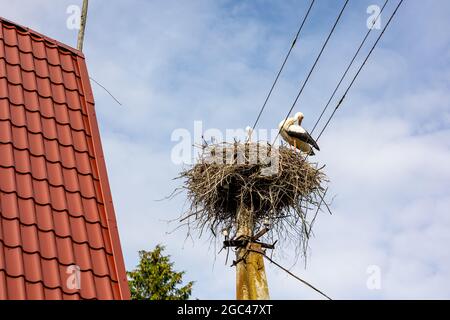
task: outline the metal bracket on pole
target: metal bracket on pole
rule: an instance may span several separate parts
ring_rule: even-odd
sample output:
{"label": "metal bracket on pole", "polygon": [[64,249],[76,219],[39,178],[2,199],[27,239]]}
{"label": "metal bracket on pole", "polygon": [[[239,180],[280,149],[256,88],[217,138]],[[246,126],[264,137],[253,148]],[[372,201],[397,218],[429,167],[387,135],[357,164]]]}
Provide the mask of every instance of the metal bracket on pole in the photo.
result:
{"label": "metal bracket on pole", "polygon": [[[223,246],[224,248],[228,247],[243,248],[248,247],[251,243],[257,244],[261,246],[261,248],[268,249],[274,249],[276,244],[278,240],[276,241],[272,244],[264,243],[257,240],[262,237],[264,235],[270,230],[268,227],[264,227],[264,228],[257,232],[254,236],[250,237],[241,236],[237,238],[223,241]],[[245,259],[243,258],[242,258],[237,261],[233,261],[233,262],[232,266],[234,266],[241,261]]]}

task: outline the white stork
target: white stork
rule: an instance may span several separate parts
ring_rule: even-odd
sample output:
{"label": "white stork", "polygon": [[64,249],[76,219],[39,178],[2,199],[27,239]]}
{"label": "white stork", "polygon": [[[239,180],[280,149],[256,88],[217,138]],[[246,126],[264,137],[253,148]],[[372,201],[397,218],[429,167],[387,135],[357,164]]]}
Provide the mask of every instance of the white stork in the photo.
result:
{"label": "white stork", "polygon": [[[305,129],[301,127],[301,123],[304,117],[303,113],[299,112],[292,117],[289,117],[286,121],[282,121],[279,126],[280,133],[284,140],[296,148],[310,155],[314,155],[313,146],[316,150],[320,150],[320,149],[316,142]],[[294,123],[298,120],[298,124]]]}

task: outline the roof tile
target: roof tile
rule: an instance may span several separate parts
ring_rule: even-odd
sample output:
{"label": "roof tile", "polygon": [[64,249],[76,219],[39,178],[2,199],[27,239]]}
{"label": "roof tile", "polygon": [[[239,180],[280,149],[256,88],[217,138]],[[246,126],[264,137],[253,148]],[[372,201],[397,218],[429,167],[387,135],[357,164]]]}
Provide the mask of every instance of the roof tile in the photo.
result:
{"label": "roof tile", "polygon": [[72,235],[70,222],[69,221],[69,216],[66,211],[63,211],[59,212],[54,212],[52,216],[54,224],[54,228],[55,232],[58,236],[59,237],[67,237]]}
{"label": "roof tile", "polygon": [[[88,152],[89,154],[89,150],[87,146],[86,135],[84,132],[80,131],[73,131],[72,133],[74,140],[74,145],[73,143],[75,150],[76,150],[80,152]],[[92,152],[91,154],[90,152],[90,156],[93,156]]]}
{"label": "roof tile", "polygon": [[64,293],[61,299],[60,297],[59,299],[66,300],[78,300],[80,299],[78,294],[66,294]]}
{"label": "roof tile", "polygon": [[80,97],[77,91],[72,91],[66,90],[66,101],[60,102],[61,103],[67,103],[69,108],[73,110],[80,110],[82,109],[80,99]]}
{"label": "roof tile", "polygon": [[7,74],[7,66],[6,62],[4,58],[0,58],[0,74]]}
{"label": "roof tile", "polygon": [[13,65],[7,64],[6,67],[6,73],[8,81],[8,82],[16,85],[20,85],[22,83],[21,74],[21,70],[19,65]]}
{"label": "roof tile", "polygon": [[32,300],[40,300],[45,299],[45,292],[43,286],[42,287],[41,283],[36,283],[28,282],[27,281],[26,286],[27,299]]}
{"label": "roof tile", "polygon": [[10,119],[13,125],[17,127],[27,127],[26,113],[25,112],[24,108],[20,106],[12,106],[10,109]]}
{"label": "roof tile", "polygon": [[[1,224],[1,229],[0,231],[2,236],[3,242],[4,245],[10,248],[21,247],[20,225],[18,220],[16,219],[12,220],[2,219],[3,220]],[[8,259],[16,258],[16,256],[8,256],[6,260],[9,261]]]}
{"label": "roof tile", "polygon": [[[72,217],[71,215],[68,222],[70,226],[70,231],[75,242],[80,244],[82,243],[86,243],[89,241],[86,229],[86,222],[80,217]],[[93,247],[96,247],[91,243],[89,244]]]}
{"label": "roof tile", "polygon": [[66,54],[62,54],[60,55],[61,65],[62,69],[67,72],[73,72],[77,75],[79,75],[74,67],[74,60],[72,56],[73,55]]}
{"label": "roof tile", "polygon": [[[40,252],[38,233],[36,225],[32,224],[34,225],[21,225],[21,238],[23,239],[23,243],[22,246],[24,251],[29,252]],[[27,269],[27,265],[25,262],[25,266]]]}
{"label": "roof tile", "polygon": [[70,157],[70,156],[74,156],[74,158],[70,158],[71,161],[74,161],[75,165],[78,169],[78,171],[82,174],[93,174],[97,179],[98,177],[97,173],[92,171],[90,160],[89,156],[87,152],[73,152],[73,150],[67,150],[68,152],[62,155],[63,157],[63,164],[64,162],[65,156]]}
{"label": "roof tile", "polygon": [[[103,276],[107,276],[111,273],[109,271],[107,258],[104,250],[98,250],[90,248],[90,256],[92,260],[92,264],[94,269],[94,274],[96,275]],[[113,279],[116,280],[118,279]]]}
{"label": "roof tile", "polygon": [[8,83],[6,78],[0,78],[0,98],[8,98]]}
{"label": "roof tile", "polygon": [[[84,213],[82,201],[81,197],[79,193],[67,193],[66,198],[67,196],[67,202],[68,206],[67,210],[71,216],[75,217],[79,217],[83,216]],[[86,219],[88,219],[87,216]]]}
{"label": "roof tile", "polygon": [[73,251],[72,246],[73,239],[69,237],[63,238],[58,236],[56,239],[57,245],[58,258],[61,264],[68,265],[76,264],[75,263],[75,259]]}
{"label": "roof tile", "polygon": [[32,51],[32,43],[30,38],[28,35],[20,33],[17,33],[18,45],[20,51],[23,52],[31,53]]}
{"label": "roof tile", "polygon": [[[46,158],[47,160],[51,162],[57,162],[61,161],[60,155],[60,146],[56,140],[51,140],[47,139],[43,139]],[[46,122],[43,118],[42,121],[44,123]],[[37,135],[41,136],[40,134]],[[49,122],[46,123],[49,124]],[[46,126],[45,123],[44,126]]]}
{"label": "roof tile", "polygon": [[64,83],[61,66],[57,65],[56,66],[50,65],[48,66],[49,70],[49,74],[50,80],[52,83],[60,84]]}
{"label": "roof tile", "polygon": [[83,197],[88,199],[91,198],[96,198],[96,194],[92,178],[90,175],[79,175],[79,182],[81,193]]}
{"label": "roof tile", "polygon": [[80,90],[81,86],[80,78],[76,76],[73,72],[68,72],[64,71],[63,74],[63,81],[65,85],[68,90]]}
{"label": "roof tile", "polygon": [[[69,116],[70,110],[62,105],[54,104],[54,116],[58,124],[63,125],[65,125],[69,124],[73,126],[71,119]],[[77,128],[71,128],[74,130],[82,130],[82,126]],[[77,113],[81,115],[78,111]]]}
{"label": "roof tile", "polygon": [[60,62],[59,55],[60,55],[58,49],[55,47],[50,47],[46,46],[45,48],[46,50],[46,54],[45,54],[49,64],[55,66],[57,66],[61,64]]}
{"label": "roof tile", "polygon": [[20,51],[19,54],[19,59],[22,70],[27,71],[33,71],[35,67],[35,60],[32,54],[33,53]]}
{"label": "roof tile", "polygon": [[12,141],[12,136],[11,127],[9,121],[6,121],[0,120],[0,143],[4,143],[2,144],[8,143]]}
{"label": "roof tile", "polygon": [[[25,113],[26,115],[26,124],[29,132],[34,133],[38,133],[43,132],[43,129],[41,119],[39,112],[31,112],[27,110]],[[23,107],[19,106],[15,108],[21,108]]]}
{"label": "roof tile", "polygon": [[71,125],[73,130],[79,131],[83,131],[88,136],[90,136],[90,131],[85,125],[84,118],[87,118],[80,112],[82,111],[70,110],[72,109],[67,109]]}
{"label": "roof tile", "polygon": [[[0,242],[0,246],[4,254],[4,267],[0,268],[1,269],[11,270],[11,272],[7,274],[12,277],[18,277],[23,276],[24,272],[23,263],[22,250],[20,246],[11,248],[6,243]],[[14,243],[13,239],[11,239],[10,242]]]}
{"label": "roof tile", "polygon": [[104,243],[102,232],[102,228],[100,224],[101,223],[85,223],[85,225],[87,233],[87,238],[92,247],[97,249],[102,248],[109,254],[112,254],[112,252],[106,248],[106,247]]}
{"label": "roof tile", "polygon": [[42,132],[44,136],[47,140],[54,140],[58,138],[58,135],[56,127],[56,122],[54,118],[42,118]]}
{"label": "roof tile", "polygon": [[[50,300],[62,300],[64,296],[60,288],[54,289],[47,288],[43,287],[42,283],[40,283],[36,285],[38,285],[43,288],[45,298],[43,299]],[[73,296],[78,298],[75,299],[79,299],[79,296],[76,294],[74,294],[69,296]]]}
{"label": "roof tile", "polygon": [[57,216],[52,210],[50,205],[38,205],[32,202],[31,203],[32,205],[36,215],[36,223],[38,226],[40,230],[46,231],[51,230],[55,230],[56,221],[55,220]]}
{"label": "roof tile", "polygon": [[8,289],[7,299],[16,300],[25,299],[27,298],[25,284],[26,286],[25,279],[22,277],[10,277],[10,276],[6,278],[6,286]]}
{"label": "roof tile", "polygon": [[110,279],[106,277],[96,277],[94,278],[97,290],[97,294],[99,298],[100,299],[110,299],[115,296],[110,283]]}
{"label": "roof tile", "polygon": [[[33,180],[30,184],[28,180],[27,183],[28,182],[27,186],[31,186],[34,190],[34,194],[32,195],[35,200],[36,203],[42,205],[53,204],[56,208],[56,203],[52,201],[50,194],[48,185],[46,181]],[[19,192],[19,196],[26,199],[32,197],[27,194]],[[28,177],[30,176],[26,176],[24,177]]]}
{"label": "roof tile", "polygon": [[18,204],[16,199],[16,195],[13,193],[6,193],[2,192],[1,194],[0,192],[0,210],[2,213],[4,218],[9,220],[16,219],[20,217],[20,214]]}
{"label": "roof tile", "polygon": [[31,165],[31,169],[33,173],[33,177],[36,179],[42,179],[40,180],[47,178],[46,166],[49,165],[53,165],[50,163],[46,163],[46,162],[44,157],[36,156],[31,155],[29,151],[25,150],[24,152],[26,153],[30,160]]}
{"label": "roof tile", "polygon": [[66,88],[61,84],[56,84],[52,83],[49,81],[50,83],[53,101],[54,101],[57,103],[66,103]]}
{"label": "roof tile", "polygon": [[35,212],[34,200],[32,199],[21,199],[16,196],[18,195],[14,193],[10,194],[13,196],[15,200],[9,200],[12,201],[16,201],[18,205],[20,215],[20,219],[21,223],[28,225],[37,224],[37,218],[40,218],[40,216],[37,216]]}
{"label": "roof tile", "polygon": [[6,43],[4,43],[5,47],[5,56],[7,63],[12,65],[16,65],[20,64],[20,60],[19,51],[17,47],[6,47]]}
{"label": "roof tile", "polygon": [[51,98],[47,98],[40,96],[39,99],[39,109],[40,113],[43,117],[44,118],[52,118],[54,117],[54,113],[53,102]]}
{"label": "roof tile", "polygon": [[30,159],[26,150],[22,150],[14,149],[14,155],[15,171],[22,174],[31,174],[31,166]]}
{"label": "roof tile", "polygon": [[72,192],[79,192],[80,188],[78,182],[78,175],[75,169],[63,169],[62,171],[62,175],[64,183],[61,180],[61,184],[65,185],[67,191]]}
{"label": "roof tile", "polygon": [[103,206],[98,204],[95,199],[91,199],[81,198],[82,199],[83,207],[87,221],[92,222],[99,222],[104,226],[108,225],[107,224],[105,220],[101,218],[100,210],[103,210]]}
{"label": "roof tile", "polygon": [[12,103],[17,105],[21,104],[25,104],[24,103],[23,89],[21,85],[17,85],[10,83],[8,83],[7,87],[7,91],[11,100]]}
{"label": "roof tile", "polygon": [[13,28],[4,27],[3,30],[3,38],[6,45],[11,46],[16,46],[18,45],[17,38],[17,33],[15,29]]}
{"label": "roof tile", "polygon": [[[23,71],[20,73],[21,75],[23,86],[24,87],[26,91],[31,92],[29,91],[33,92],[37,91],[37,87],[36,83],[39,81],[37,81],[35,73],[31,71]],[[24,97],[26,94],[27,93],[24,93]]]}
{"label": "roof tile", "polygon": [[63,145],[74,145],[74,144],[76,140],[72,140],[72,131],[70,126],[68,125],[59,124],[56,120],[55,120],[57,132],[56,136],[59,138],[59,142]]}
{"label": "roof tile", "polygon": [[10,167],[14,165],[14,154],[15,148],[14,150],[11,144],[0,144],[0,162],[2,166],[6,167]]}
{"label": "roof tile", "polygon": [[65,191],[63,187],[54,187],[50,185],[48,185],[48,187],[50,191],[50,195],[51,199],[49,202],[55,210],[59,210],[59,211],[63,210],[67,210],[67,207],[65,195],[66,195]]}
{"label": "roof tile", "polygon": [[32,70],[34,69],[35,73],[41,78],[48,78],[50,75],[50,70],[51,66],[49,65],[48,64],[46,60],[37,59],[33,59],[33,57],[30,53],[30,55],[32,59],[31,61],[34,66],[26,70]]}
{"label": "roof tile", "polygon": [[[57,260],[55,259],[45,259],[40,258],[42,268],[43,282],[45,286],[51,288],[55,288],[63,286],[62,279],[61,281],[60,266]],[[56,252],[56,248],[51,247],[49,246],[48,250],[50,250],[54,249]],[[63,267],[62,265],[61,268]]]}
{"label": "roof tile", "polygon": [[64,168],[76,168],[82,173],[89,172],[90,168],[83,168],[79,166],[76,160],[76,156],[80,153],[75,152],[73,147],[66,147],[60,146],[61,152],[61,162]]}
{"label": "roof tile", "polygon": [[10,125],[10,129],[12,133],[12,138],[14,142],[16,148],[21,149],[27,149],[28,147],[28,135],[27,128],[25,127],[20,127],[12,125],[11,125],[9,121],[6,122]]}
{"label": "roof tile", "polygon": [[32,41],[32,46],[33,56],[38,59],[42,59],[43,60],[47,58],[46,53],[44,41]]}
{"label": "roof tile", "polygon": [[[29,150],[30,154],[36,157],[41,156],[45,156],[48,161],[46,153],[45,155],[44,140],[42,136],[43,135],[36,134],[32,134],[28,136],[29,144]],[[18,148],[15,144],[14,147]]]}
{"label": "roof tile", "polygon": [[38,233],[39,245],[39,255],[43,258],[47,260],[54,259],[56,259],[58,256],[55,236],[53,232],[40,232]]}
{"label": "roof tile", "polygon": [[0,98],[0,120],[2,120],[9,119],[10,115],[9,108],[9,101],[5,98]]}
{"label": "roof tile", "polygon": [[49,163],[49,166],[53,167],[52,168],[52,169],[47,170],[48,183],[53,186],[61,186],[65,185],[63,173],[66,169],[64,169],[57,163],[53,164]]}
{"label": "roof tile", "polygon": [[84,243],[79,244],[77,243],[73,243],[73,247],[76,260],[81,270],[92,270],[93,268],[91,261],[90,251],[88,245]]}
{"label": "roof tile", "polygon": [[0,171],[0,190],[4,192],[12,192],[16,191],[15,173],[13,168],[2,168]]}
{"label": "roof tile", "polygon": [[81,286],[80,293],[83,298],[89,299],[93,299],[97,297],[96,288],[95,290],[96,286],[94,279],[94,278],[91,272],[81,272],[80,279],[81,277]]}
{"label": "roof tile", "polygon": [[24,94],[24,104],[26,105],[22,106],[30,113],[32,113],[39,110],[39,97],[37,93],[38,92],[32,91],[34,92],[25,91]]}
{"label": "roof tile", "polygon": [[39,95],[43,97],[52,97],[52,92],[51,83],[49,79],[50,78],[41,78],[39,82],[37,84],[37,90]]}

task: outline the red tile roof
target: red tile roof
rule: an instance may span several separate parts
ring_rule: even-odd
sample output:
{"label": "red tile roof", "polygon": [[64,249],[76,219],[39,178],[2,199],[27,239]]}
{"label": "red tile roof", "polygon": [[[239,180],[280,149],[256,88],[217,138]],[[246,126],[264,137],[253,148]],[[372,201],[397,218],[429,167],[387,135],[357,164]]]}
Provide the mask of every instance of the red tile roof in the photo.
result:
{"label": "red tile roof", "polygon": [[[29,29],[0,18],[0,299],[129,299],[129,292],[124,264],[95,112],[94,102],[84,56],[78,51]],[[80,272],[80,290],[76,286],[76,267]]]}

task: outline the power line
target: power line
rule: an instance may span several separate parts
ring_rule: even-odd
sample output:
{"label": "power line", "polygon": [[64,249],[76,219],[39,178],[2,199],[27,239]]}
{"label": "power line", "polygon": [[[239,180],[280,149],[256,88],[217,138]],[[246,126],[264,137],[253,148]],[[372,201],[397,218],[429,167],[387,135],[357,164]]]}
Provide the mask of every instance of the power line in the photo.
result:
{"label": "power line", "polygon": [[331,298],[320,290],[315,287],[306,281],[302,279],[284,267],[279,264],[262,252],[250,249],[247,250],[249,251],[261,254],[265,258],[272,263],[296,279],[309,287],[323,296],[330,300],[332,300]]}
{"label": "power line", "polygon": [[262,114],[271,95],[273,90],[286,63],[298,39],[300,33],[310,12],[315,1],[316,0],[312,0],[310,5],[305,15],[297,32],[289,50],[280,68],[265,100],[260,111],[252,128],[252,132],[254,130]]}
{"label": "power line", "polygon": [[379,13],[372,23],[372,28],[369,28],[369,29],[358,48],[341,78],[322,111],[319,117],[315,123],[310,133],[312,135],[315,129],[322,118],[332,100],[347,74],[357,57],[367,39],[371,32],[373,28],[373,27],[378,20],[382,13],[389,0],[386,0]]}
{"label": "power line", "polygon": [[360,73],[379,41],[395,15],[399,8],[403,2],[403,0],[400,0],[397,6],[380,34],[363,62],[354,77],[336,106],[325,125],[318,136],[316,140],[317,141],[321,136],[327,127],[334,116],[336,112],[341,105],[346,96],[353,85],[356,79]]}
{"label": "power line", "polygon": [[[312,67],[309,72],[294,101],[292,105],[287,114],[282,126],[284,126],[285,123],[296,104],[306,85],[321,56],[324,50],[327,45],[329,40],[334,32],[335,29],[347,5],[349,1],[350,0],[346,0],[336,20],[321,49]],[[272,144],[274,144],[279,135],[281,131],[281,128],[280,128]]]}
{"label": "power line", "polygon": [[109,90],[100,83],[91,77],[88,77],[99,86],[105,90],[119,105],[122,105],[119,100],[115,97],[114,96]]}

